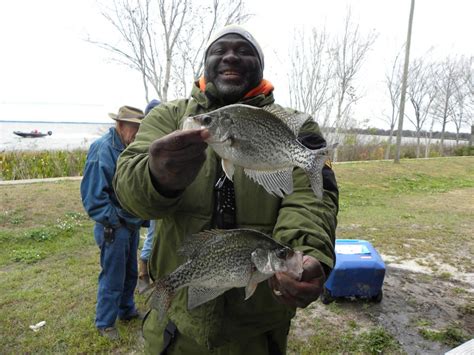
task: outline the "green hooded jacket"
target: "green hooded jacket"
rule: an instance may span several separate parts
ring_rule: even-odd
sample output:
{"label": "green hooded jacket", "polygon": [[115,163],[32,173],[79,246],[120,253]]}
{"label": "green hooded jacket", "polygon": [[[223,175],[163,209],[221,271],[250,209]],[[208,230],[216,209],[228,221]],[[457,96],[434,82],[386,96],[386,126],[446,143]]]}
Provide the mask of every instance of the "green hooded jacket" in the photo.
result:
{"label": "green hooded jacket", "polygon": [[[155,235],[155,242],[149,261],[150,275],[155,280],[173,271],[185,261],[177,252],[185,236],[212,228],[214,205],[214,186],[220,174],[220,159],[211,148],[207,148],[207,158],[195,180],[177,198],[168,198],[161,195],[154,188],[148,166],[148,148],[153,141],[181,128],[184,118],[213,110],[224,105],[216,98],[214,86],[209,82],[204,93],[194,84],[191,98],[178,100],[159,105],[152,110],[143,121],[134,142],[128,146],[119,158],[114,183],[116,193],[121,205],[130,212],[144,219],[157,219],[161,221]],[[330,191],[325,187],[323,200],[316,199],[305,173],[299,168],[293,169],[294,192],[282,199],[272,196],[245,175],[242,168],[235,167],[234,183],[237,227],[255,229],[263,232],[283,243],[314,257],[324,264],[325,270],[331,270],[335,261],[334,248],[338,206],[337,187]],[[156,334],[155,344],[159,344],[163,336],[162,331],[169,319],[175,323],[179,332],[193,339],[199,344],[210,349],[221,346],[229,342],[241,341],[279,327],[288,325],[295,313],[294,309],[276,302],[267,283],[259,283],[254,295],[245,302],[245,289],[232,289],[215,299],[191,311],[187,311],[187,288],[180,290],[174,298],[165,319],[159,321],[155,311],[145,320],[145,334]],[[262,94],[242,101],[242,103],[260,107],[274,104],[273,93],[266,96]],[[317,124],[310,119],[301,129],[300,133],[321,135]]]}

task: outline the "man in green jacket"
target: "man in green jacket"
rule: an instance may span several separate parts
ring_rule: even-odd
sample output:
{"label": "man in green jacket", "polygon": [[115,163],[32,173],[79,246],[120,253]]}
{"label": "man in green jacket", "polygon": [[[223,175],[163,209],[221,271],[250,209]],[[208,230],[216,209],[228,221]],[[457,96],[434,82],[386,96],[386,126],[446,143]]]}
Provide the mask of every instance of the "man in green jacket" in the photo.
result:
{"label": "man in green jacket", "polygon": [[[326,278],[335,263],[334,245],[338,206],[338,190],[333,171],[328,165],[323,168],[324,194],[322,200],[315,197],[305,173],[299,167],[293,170],[294,192],[283,198],[272,196],[245,175],[242,168],[236,167],[232,183],[223,176],[219,157],[205,142],[209,135],[207,129],[181,130],[185,118],[210,111],[236,102],[259,107],[275,105],[272,84],[263,79],[264,58],[260,46],[251,34],[240,26],[226,26],[211,39],[205,53],[205,75],[193,86],[192,97],[162,104],[151,111],[143,121],[135,141],[121,154],[115,177],[115,189],[121,205],[132,213],[144,219],[159,219],[162,223],[149,262],[151,277],[155,280],[170,273],[185,261],[177,252],[186,236],[213,228],[247,228],[259,230],[303,253],[303,275],[299,282],[284,274],[278,274],[267,282],[260,283],[252,297],[245,301],[245,289],[233,289],[191,311],[187,311],[187,292],[185,287],[177,293],[164,319],[159,319],[157,311],[151,309],[144,322],[144,334],[147,353],[187,354],[285,354],[288,330],[297,307],[305,307],[318,298]],[[300,130],[298,140],[310,149],[322,148],[325,142],[316,123],[309,119]],[[221,206],[223,195],[232,201],[230,206]]]}

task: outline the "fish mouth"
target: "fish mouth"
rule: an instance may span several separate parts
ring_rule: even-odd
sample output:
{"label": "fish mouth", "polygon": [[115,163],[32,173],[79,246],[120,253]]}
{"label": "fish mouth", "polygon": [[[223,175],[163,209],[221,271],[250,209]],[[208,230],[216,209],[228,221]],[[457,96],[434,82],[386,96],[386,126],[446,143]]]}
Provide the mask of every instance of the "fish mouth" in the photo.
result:
{"label": "fish mouth", "polygon": [[183,123],[183,130],[185,130],[198,129],[203,128],[201,124],[196,120],[195,121],[194,117],[187,117]]}

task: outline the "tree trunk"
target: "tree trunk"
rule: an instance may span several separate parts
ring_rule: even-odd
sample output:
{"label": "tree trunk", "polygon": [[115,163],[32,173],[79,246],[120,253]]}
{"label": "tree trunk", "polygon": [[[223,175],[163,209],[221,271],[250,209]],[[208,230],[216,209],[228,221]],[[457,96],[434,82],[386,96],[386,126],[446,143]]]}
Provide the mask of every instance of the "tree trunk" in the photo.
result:
{"label": "tree trunk", "polygon": [[440,141],[440,155],[443,156],[444,156],[444,138],[446,126],[447,121],[447,117],[445,117],[444,119],[443,117],[443,122],[442,127]]}
{"label": "tree trunk", "polygon": [[[338,140],[339,134],[339,127],[341,116],[340,112],[341,110],[342,101],[341,100],[338,104],[338,110],[336,119],[335,130],[334,129],[335,140]],[[333,151],[333,161],[336,162],[338,161],[338,146],[336,146]]]}
{"label": "tree trunk", "polygon": [[399,164],[400,160],[400,154],[402,135],[403,127],[403,123],[406,93],[408,70],[411,39],[415,0],[411,0],[410,14],[409,19],[409,23],[408,27],[406,48],[404,68],[401,93],[400,97],[400,101],[399,122],[397,135],[396,154],[394,162]]}
{"label": "tree trunk", "polygon": [[469,143],[469,147],[472,147],[474,143],[474,125],[471,125],[471,133]]}
{"label": "tree trunk", "polygon": [[416,153],[416,158],[420,158],[420,133],[419,130],[416,134],[417,136]]}
{"label": "tree trunk", "polygon": [[387,148],[385,152],[385,157],[383,157],[387,160],[390,159],[390,154],[391,146],[393,138],[394,126],[391,126],[390,131],[390,132],[387,144]]}
{"label": "tree trunk", "polygon": [[431,144],[433,133],[434,124],[434,120],[433,118],[430,127],[429,136],[428,141],[425,148],[425,158],[428,158],[430,153]]}

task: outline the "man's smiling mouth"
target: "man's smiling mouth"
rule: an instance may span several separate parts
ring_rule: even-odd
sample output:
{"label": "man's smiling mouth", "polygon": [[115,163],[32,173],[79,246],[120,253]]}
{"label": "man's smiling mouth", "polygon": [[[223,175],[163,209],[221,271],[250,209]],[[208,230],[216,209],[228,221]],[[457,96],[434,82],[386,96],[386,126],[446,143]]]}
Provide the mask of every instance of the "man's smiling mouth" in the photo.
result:
{"label": "man's smiling mouth", "polygon": [[220,72],[220,75],[226,78],[234,79],[235,78],[240,78],[241,76],[242,75],[238,72],[233,70],[224,70]]}

